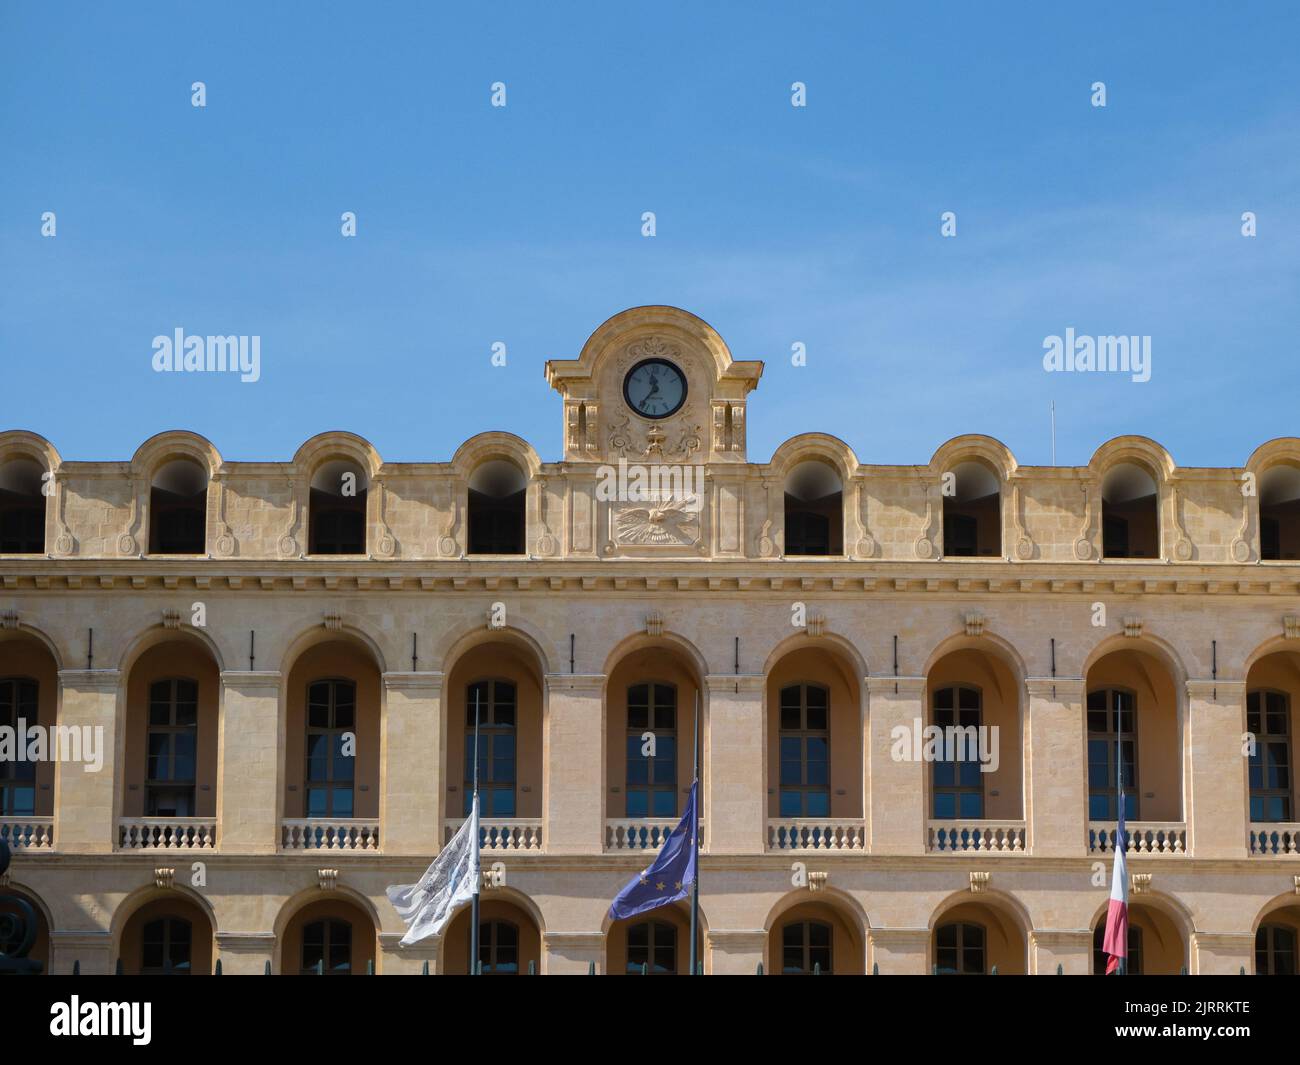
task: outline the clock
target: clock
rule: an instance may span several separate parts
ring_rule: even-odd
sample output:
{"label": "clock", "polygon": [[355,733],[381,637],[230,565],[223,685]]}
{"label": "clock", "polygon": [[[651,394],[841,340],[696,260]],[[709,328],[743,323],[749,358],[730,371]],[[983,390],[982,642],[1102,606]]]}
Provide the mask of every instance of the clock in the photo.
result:
{"label": "clock", "polygon": [[661,419],[674,415],[682,406],[687,396],[687,383],[684,375],[678,367],[664,359],[654,358],[645,360],[632,367],[624,380],[623,391],[625,402],[639,415],[652,419]]}

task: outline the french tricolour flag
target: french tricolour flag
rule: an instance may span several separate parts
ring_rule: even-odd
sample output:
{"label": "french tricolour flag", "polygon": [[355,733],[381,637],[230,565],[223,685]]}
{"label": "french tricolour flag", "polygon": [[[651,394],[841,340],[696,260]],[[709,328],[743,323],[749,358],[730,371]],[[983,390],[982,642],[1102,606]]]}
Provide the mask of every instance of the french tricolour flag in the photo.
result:
{"label": "french tricolour flag", "polygon": [[1108,957],[1106,974],[1110,975],[1118,970],[1121,961],[1127,957],[1128,909],[1127,903],[1128,883],[1126,864],[1126,839],[1124,815],[1124,797],[1121,789],[1118,799],[1118,821],[1112,883],[1102,950]]}

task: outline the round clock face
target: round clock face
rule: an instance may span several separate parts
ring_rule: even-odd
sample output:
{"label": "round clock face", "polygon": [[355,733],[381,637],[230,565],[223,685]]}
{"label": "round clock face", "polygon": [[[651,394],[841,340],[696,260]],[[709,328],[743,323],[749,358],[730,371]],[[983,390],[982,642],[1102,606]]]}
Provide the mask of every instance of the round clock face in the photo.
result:
{"label": "round clock face", "polygon": [[677,412],[682,406],[686,398],[687,384],[683,374],[673,363],[660,359],[648,359],[633,367],[625,379],[623,388],[625,400],[632,409],[642,416],[653,419],[665,418]]}

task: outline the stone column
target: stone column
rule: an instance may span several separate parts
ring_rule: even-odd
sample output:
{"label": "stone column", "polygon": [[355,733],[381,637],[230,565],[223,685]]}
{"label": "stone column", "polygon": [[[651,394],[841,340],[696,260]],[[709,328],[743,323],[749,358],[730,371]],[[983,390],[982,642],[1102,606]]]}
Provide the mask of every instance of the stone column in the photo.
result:
{"label": "stone column", "polygon": [[[125,742],[124,727],[118,728],[119,671],[115,669],[94,670],[62,670],[59,674],[61,697],[56,733],[48,747],[53,748],[60,734],[72,742],[58,744],[62,751],[47,749],[47,757],[60,757],[56,766],[54,842],[60,854],[97,854],[114,852],[116,845],[116,819],[121,808],[121,784],[117,770]],[[79,755],[80,761],[71,760],[67,755]]]}
{"label": "stone column", "polygon": [[223,671],[218,766],[218,850],[246,854],[274,854],[279,847],[279,821],[284,774],[283,757],[284,749],[279,699],[282,674],[277,671]]}
{"label": "stone column", "polygon": [[767,806],[762,784],[765,774],[765,720],[763,710],[765,676],[747,673],[743,675],[710,675],[705,678],[708,691],[707,735],[702,746],[702,775],[704,787],[702,815],[705,819],[704,843],[709,854],[763,854],[765,849],[765,813]]}
{"label": "stone column", "polygon": [[764,958],[767,935],[762,929],[750,930],[725,930],[709,931],[706,936],[706,971],[714,975],[755,975],[759,964],[764,962],[766,974],[767,968]]}
{"label": "stone column", "polygon": [[1255,968],[1254,935],[1248,932],[1234,933],[1194,932],[1191,938],[1191,961],[1190,972],[1195,975],[1240,975],[1243,966],[1247,974],[1253,974]]}
{"label": "stone column", "polygon": [[382,975],[421,975],[427,961],[430,975],[440,973],[439,960],[441,936],[433,936],[406,947],[399,945],[404,932],[379,933],[379,950],[380,956],[376,971]]}
{"label": "stone column", "polygon": [[1248,760],[1243,751],[1243,734],[1246,728],[1244,681],[1188,680],[1183,764],[1187,778],[1184,787],[1184,815],[1189,831],[1189,852],[1196,858],[1247,858],[1248,808]]}
{"label": "stone column", "polygon": [[1087,853],[1087,794],[1085,686],[1083,677],[1028,678],[1026,682],[1027,748],[1025,761],[1027,848],[1035,857],[1081,857]]}
{"label": "stone column", "polygon": [[930,931],[926,928],[873,928],[868,930],[868,974],[878,968],[879,975],[923,975],[931,972],[929,963]]}
{"label": "stone column", "polygon": [[603,674],[548,674],[547,681],[547,706],[544,745],[544,801],[543,848],[547,854],[602,854],[604,843],[604,813],[603,790],[605,756],[603,694],[606,678]]}
{"label": "stone column", "polygon": [[218,931],[216,935],[217,958],[221,960],[223,975],[264,975],[267,961],[273,964],[276,938],[273,932],[224,932]]}
{"label": "stone column", "polygon": [[1092,973],[1093,959],[1093,934],[1087,930],[1065,930],[1035,929],[1030,934],[1030,973],[1040,975],[1055,975],[1059,965],[1063,971],[1063,975],[1088,975]]}
{"label": "stone column", "polygon": [[588,975],[591,964],[595,964],[597,975],[605,975],[605,935],[601,931],[589,932],[548,932],[543,935],[542,950],[542,970],[544,975]]}
{"label": "stone column", "polygon": [[[915,748],[916,729],[913,724],[919,719],[923,729],[926,718],[924,702],[925,677],[868,676],[865,680],[868,692],[868,715],[869,767],[867,820],[869,852],[873,854],[917,855],[925,852],[928,811],[926,807],[926,765]],[[894,760],[894,747],[896,738],[907,736],[905,758]]]}
{"label": "stone column", "polygon": [[383,674],[386,695],[381,742],[380,844],[385,855],[433,856],[441,848],[442,838],[439,800],[442,790],[442,690],[444,675],[440,672],[392,672]]}

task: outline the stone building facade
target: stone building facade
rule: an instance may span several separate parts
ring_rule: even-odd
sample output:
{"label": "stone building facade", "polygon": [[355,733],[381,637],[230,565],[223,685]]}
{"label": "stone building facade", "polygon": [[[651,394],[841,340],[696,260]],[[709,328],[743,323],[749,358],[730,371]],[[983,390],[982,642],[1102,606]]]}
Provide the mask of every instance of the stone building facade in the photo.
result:
{"label": "stone building facade", "polygon": [[[1290,768],[1300,706],[1300,438],[1263,443],[1241,468],[1185,468],[1143,436],[1107,441],[1084,467],[1028,467],[988,436],[956,437],[920,466],[869,466],[831,435],[799,434],[761,463],[746,454],[747,407],[763,365],[734,359],[715,330],[683,310],[654,306],[624,311],[598,328],[576,358],[548,362],[547,381],[564,397],[564,460],[544,463],[528,443],[504,431],[471,438],[447,462],[391,463],[346,431],[315,436],[288,462],[226,462],[212,443],[187,431],[154,436],[127,462],[63,462],[52,444],[29,431],[0,432],[0,725],[46,728],[66,757],[0,765],[0,831],[16,850],[4,895],[27,897],[41,916],[37,953],[55,973],[157,970],[259,972],[468,971],[469,914],[461,912],[442,936],[408,949],[384,887],[414,880],[464,817],[475,698],[480,706],[485,876],[482,956],[486,970],[555,973],[685,970],[688,932],[684,905],[611,925],[606,908],[675,822],[692,779],[691,744],[698,717],[701,752],[701,957],[709,974],[764,971],[1090,973],[1115,844],[1117,764],[1126,766],[1135,967],[1147,972],[1293,971],[1300,924],[1300,823]],[[924,751],[927,727],[973,728],[987,745],[978,763]]]}

